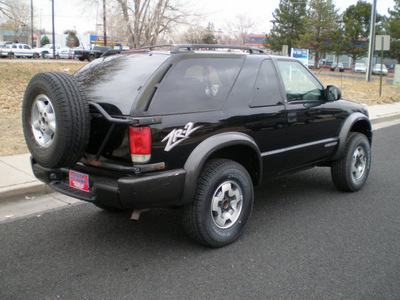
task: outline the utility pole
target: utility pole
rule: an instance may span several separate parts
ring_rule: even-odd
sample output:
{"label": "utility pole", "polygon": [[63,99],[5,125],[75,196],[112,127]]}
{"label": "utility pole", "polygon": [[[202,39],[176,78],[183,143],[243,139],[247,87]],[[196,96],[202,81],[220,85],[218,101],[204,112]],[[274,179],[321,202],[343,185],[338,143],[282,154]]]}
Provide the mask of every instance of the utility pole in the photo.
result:
{"label": "utility pole", "polygon": [[55,23],[54,19],[55,21],[54,14],[54,0],[52,0],[52,29],[53,33],[52,31],[53,45],[53,59],[56,59],[55,48]]}
{"label": "utility pole", "polygon": [[34,45],[34,31],[33,16],[33,0],[31,0],[31,46],[33,49]]}
{"label": "utility pole", "polygon": [[373,0],[371,9],[370,28],[369,44],[368,59],[367,69],[366,76],[366,81],[370,81],[372,70],[372,59],[375,47],[374,43],[375,41],[375,33],[376,13],[376,0]]}
{"label": "utility pole", "polygon": [[103,0],[103,21],[104,37],[104,46],[106,46],[106,38],[107,40],[106,31],[106,0]]}

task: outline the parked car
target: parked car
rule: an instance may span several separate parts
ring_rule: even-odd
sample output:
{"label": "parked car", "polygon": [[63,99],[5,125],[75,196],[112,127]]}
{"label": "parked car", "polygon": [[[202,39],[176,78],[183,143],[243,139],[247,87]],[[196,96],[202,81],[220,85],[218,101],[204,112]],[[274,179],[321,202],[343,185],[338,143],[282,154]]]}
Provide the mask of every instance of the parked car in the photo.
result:
{"label": "parked car", "polygon": [[0,48],[2,48],[6,46],[8,44],[13,44],[13,42],[9,41],[1,41],[0,44]]}
{"label": "parked car", "polygon": [[333,63],[330,68],[330,71],[335,71],[336,68],[338,68],[340,72],[344,72],[344,67],[342,62],[338,62],[340,63]]}
{"label": "parked car", "polygon": [[186,231],[194,240],[212,247],[222,247],[235,241],[241,234],[250,217],[254,199],[254,187],[268,178],[316,166],[330,167],[333,184],[340,190],[351,192],[359,191],[366,182],[371,164],[372,131],[366,107],[354,102],[342,100],[340,88],[330,85],[325,88],[309,69],[296,59],[278,56],[271,56],[256,48],[232,46],[228,48],[245,50],[249,53],[212,51],[204,49],[225,49],[226,45],[176,45],[162,51],[155,47],[135,50],[98,59],[85,66],[72,76],[61,73],[39,73],[32,78],[24,95],[22,113],[24,136],[32,156],[31,162],[34,175],[57,191],[91,203],[105,210],[133,209],[132,218],[137,220],[142,210],[157,207],[182,208],[183,224]]}
{"label": "parked car", "polygon": [[315,67],[314,60],[308,60],[308,68],[310,69],[314,69]]}
{"label": "parked car", "polygon": [[91,62],[92,61],[100,57],[105,53],[112,50],[112,48],[108,46],[94,46],[93,49],[78,49],[74,50],[74,57],[81,61],[87,60]]}
{"label": "parked car", "polygon": [[39,53],[37,52],[28,45],[26,44],[22,44],[17,43],[13,44],[6,44],[5,47],[1,48],[0,51],[0,56],[2,57],[15,58],[13,57],[24,58],[39,58]]}
{"label": "parked car", "polygon": [[[56,59],[72,59],[74,56],[74,50],[69,48],[61,48],[56,51]],[[46,55],[46,58],[52,59],[53,57],[53,53],[52,51]]]}
{"label": "parked car", "polygon": [[388,76],[388,71],[385,65],[383,64],[376,64],[373,69],[372,72],[372,74],[379,75],[382,73],[382,75],[386,76],[387,74]]}
{"label": "parked car", "polygon": [[[46,44],[46,45],[40,48],[36,48],[35,50],[39,53],[41,57],[45,58],[49,58],[47,57],[50,53],[53,54],[53,50],[54,46],[53,44]],[[56,52],[61,49],[62,49],[61,45],[57,44],[55,44],[55,48]]]}
{"label": "parked car", "polygon": [[366,65],[363,63],[356,63],[354,68],[354,72],[359,73],[366,73]]}

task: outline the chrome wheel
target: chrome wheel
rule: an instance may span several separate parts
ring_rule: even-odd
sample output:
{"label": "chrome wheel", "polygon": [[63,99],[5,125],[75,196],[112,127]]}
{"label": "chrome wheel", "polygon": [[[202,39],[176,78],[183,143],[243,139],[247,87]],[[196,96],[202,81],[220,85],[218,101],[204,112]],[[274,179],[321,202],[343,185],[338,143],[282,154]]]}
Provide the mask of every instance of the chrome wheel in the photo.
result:
{"label": "chrome wheel", "polygon": [[222,229],[227,229],[234,225],[238,219],[242,210],[243,198],[243,194],[238,184],[232,181],[226,181],[221,184],[216,190],[213,196],[211,206],[211,210],[212,218],[216,226]]}
{"label": "chrome wheel", "polygon": [[49,147],[53,141],[55,136],[56,128],[56,117],[54,108],[51,101],[46,95],[40,94],[35,99],[32,107],[31,120],[31,125],[34,136],[36,141],[40,146],[45,147]]}
{"label": "chrome wheel", "polygon": [[367,160],[366,154],[364,148],[360,146],[361,147],[357,147],[353,153],[352,157],[351,166],[351,173],[354,179],[358,180],[362,177],[364,173],[366,168]]}

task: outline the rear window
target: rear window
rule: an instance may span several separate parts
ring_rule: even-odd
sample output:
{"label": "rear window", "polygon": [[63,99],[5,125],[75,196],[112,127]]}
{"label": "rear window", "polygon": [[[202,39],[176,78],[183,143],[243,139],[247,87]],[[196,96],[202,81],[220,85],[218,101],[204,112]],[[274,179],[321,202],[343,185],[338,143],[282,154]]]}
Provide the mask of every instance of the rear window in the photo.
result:
{"label": "rear window", "polygon": [[87,65],[75,73],[75,77],[80,84],[84,87],[88,99],[94,101],[105,101],[109,104],[113,104],[120,108],[122,114],[129,114],[133,103],[138,93],[152,74],[159,68],[162,63],[170,57],[169,55],[135,54],[127,54],[111,56],[97,60]]}
{"label": "rear window", "polygon": [[170,114],[217,110],[221,109],[238,74],[243,62],[243,58],[192,58],[181,60],[173,67],[160,85],[150,105],[149,112],[154,115],[161,114]]}

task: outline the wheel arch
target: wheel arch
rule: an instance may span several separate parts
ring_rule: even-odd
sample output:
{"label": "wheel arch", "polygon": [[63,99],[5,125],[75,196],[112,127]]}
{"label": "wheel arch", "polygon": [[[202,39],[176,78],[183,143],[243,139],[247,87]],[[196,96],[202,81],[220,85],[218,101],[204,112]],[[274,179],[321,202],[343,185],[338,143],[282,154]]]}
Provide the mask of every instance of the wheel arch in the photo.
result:
{"label": "wheel arch", "polygon": [[186,175],[185,186],[183,194],[183,203],[190,203],[193,198],[198,178],[206,162],[212,159],[222,158],[232,160],[242,165],[249,173],[254,186],[260,183],[262,176],[262,164],[260,151],[254,140],[249,136],[245,134],[236,132],[226,132],[210,137],[199,144],[192,152],[185,163],[184,168],[186,171]]}
{"label": "wheel arch", "polygon": [[337,151],[332,160],[340,159],[343,155],[345,150],[347,138],[350,132],[358,132],[364,134],[367,138],[371,146],[372,144],[372,127],[370,121],[367,116],[361,113],[357,112],[352,114],[347,118],[342,127],[339,134],[339,143]]}

